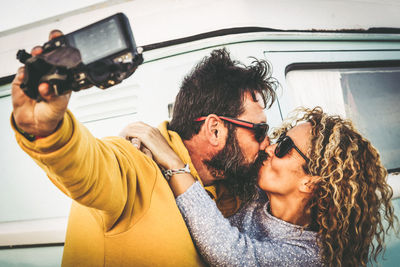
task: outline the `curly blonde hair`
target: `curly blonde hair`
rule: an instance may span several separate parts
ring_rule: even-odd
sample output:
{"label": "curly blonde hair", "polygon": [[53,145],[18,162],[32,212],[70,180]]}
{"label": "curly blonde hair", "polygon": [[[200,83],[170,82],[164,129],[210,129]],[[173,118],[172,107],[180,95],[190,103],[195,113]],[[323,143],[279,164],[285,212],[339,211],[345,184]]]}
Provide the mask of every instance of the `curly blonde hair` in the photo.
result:
{"label": "curly blonde hair", "polygon": [[[305,209],[312,219],[308,227],[318,232],[318,242],[323,262],[329,266],[366,266],[367,262],[371,260],[377,261],[377,256],[385,249],[384,245],[385,237],[398,220],[394,214],[394,209],[391,203],[392,189],[386,182],[387,172],[381,162],[378,151],[356,130],[351,121],[342,119],[338,116],[329,116],[319,107],[312,109],[301,108],[296,111],[296,115],[281,128],[274,133],[275,137],[282,132],[286,131],[301,122],[309,122],[312,126],[310,145],[307,155],[311,160],[303,166],[306,172],[319,178],[314,181],[313,192],[307,204]],[[388,221],[386,229],[383,224],[382,217]],[[376,243],[372,242],[375,237]]]}

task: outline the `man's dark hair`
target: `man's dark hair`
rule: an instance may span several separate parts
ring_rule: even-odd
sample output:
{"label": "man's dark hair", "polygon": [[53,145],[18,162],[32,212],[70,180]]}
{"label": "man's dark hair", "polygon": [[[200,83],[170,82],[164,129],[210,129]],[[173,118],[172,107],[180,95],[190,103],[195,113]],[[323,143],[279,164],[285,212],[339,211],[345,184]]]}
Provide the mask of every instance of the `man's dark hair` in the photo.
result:
{"label": "man's dark hair", "polygon": [[248,67],[237,61],[231,59],[229,53],[225,48],[212,51],[211,55],[205,58],[185,77],[175,101],[173,113],[173,117],[169,125],[169,129],[177,132],[183,140],[188,140],[200,130],[202,123],[194,122],[196,118],[213,114],[221,116],[238,117],[245,111],[243,106],[245,93],[250,92],[255,102],[256,96],[259,92],[263,99],[264,107],[270,107],[276,99],[275,90],[278,82],[271,75],[272,69],[268,61],[255,59]]}

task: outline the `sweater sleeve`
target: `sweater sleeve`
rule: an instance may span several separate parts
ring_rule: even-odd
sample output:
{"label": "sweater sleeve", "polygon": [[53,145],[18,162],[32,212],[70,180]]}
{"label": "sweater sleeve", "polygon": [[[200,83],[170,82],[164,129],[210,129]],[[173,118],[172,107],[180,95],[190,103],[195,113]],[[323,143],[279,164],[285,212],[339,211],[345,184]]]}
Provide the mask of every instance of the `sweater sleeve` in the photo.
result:
{"label": "sweater sleeve", "polygon": [[223,217],[221,213],[202,187],[197,181],[183,194],[177,197],[176,202],[183,216],[194,241],[200,253],[210,265],[215,266],[319,266],[318,258],[314,251],[306,246],[290,240],[255,239],[246,234],[239,231],[237,227],[231,225],[229,220]]}
{"label": "sweater sleeve", "polygon": [[159,170],[155,162],[136,149],[128,142],[122,138],[118,137],[105,138],[101,140],[96,138],[81,124],[77,121],[71,113],[67,112],[59,129],[53,135],[31,142],[16,131],[16,139],[20,146],[46,173],[52,182],[68,196],[83,205],[91,208],[102,217],[105,230],[111,229],[116,222],[126,218],[133,218],[125,221],[132,223],[144,213],[149,206],[151,195]]}

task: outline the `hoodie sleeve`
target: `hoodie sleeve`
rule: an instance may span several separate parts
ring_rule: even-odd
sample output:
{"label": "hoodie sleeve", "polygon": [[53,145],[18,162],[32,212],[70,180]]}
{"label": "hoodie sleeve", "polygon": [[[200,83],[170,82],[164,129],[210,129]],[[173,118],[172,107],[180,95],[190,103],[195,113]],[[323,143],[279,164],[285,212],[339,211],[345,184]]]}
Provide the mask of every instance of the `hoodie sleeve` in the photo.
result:
{"label": "hoodie sleeve", "polygon": [[155,182],[161,174],[159,169],[155,162],[136,149],[125,139],[118,137],[105,138],[101,140],[96,138],[81,124],[76,120],[69,110],[65,115],[60,128],[50,136],[30,142],[17,131],[14,126],[17,141],[20,146],[46,173],[54,184],[68,196],[81,204],[94,209],[102,214],[105,229],[111,229],[121,216],[140,218],[150,205],[150,199]]}

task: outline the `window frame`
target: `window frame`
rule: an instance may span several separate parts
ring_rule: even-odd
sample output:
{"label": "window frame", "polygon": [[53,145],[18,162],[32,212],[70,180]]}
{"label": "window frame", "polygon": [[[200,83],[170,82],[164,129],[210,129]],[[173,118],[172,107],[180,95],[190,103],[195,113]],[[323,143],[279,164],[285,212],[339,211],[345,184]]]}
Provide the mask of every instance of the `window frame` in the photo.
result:
{"label": "window frame", "polygon": [[[400,68],[400,60],[377,60],[373,61],[362,61],[340,62],[305,62],[293,63],[286,66],[285,71],[285,78],[290,71],[306,70],[318,70],[341,69],[352,69],[375,68],[388,68],[393,67]],[[388,173],[400,173],[400,167],[395,168],[387,169]]]}
{"label": "window frame", "polygon": [[290,71],[303,70],[318,70],[335,69],[367,68],[375,68],[396,67],[400,67],[400,60],[374,60],[370,61],[352,61],[348,62],[344,61],[340,62],[298,62],[287,65],[285,69],[285,77]]}
{"label": "window frame", "polygon": [[[0,97],[0,98],[10,96],[11,94],[11,84],[15,77],[15,74],[7,76],[3,77],[0,78]],[[10,88],[8,89],[1,88],[3,86],[10,84]]]}

